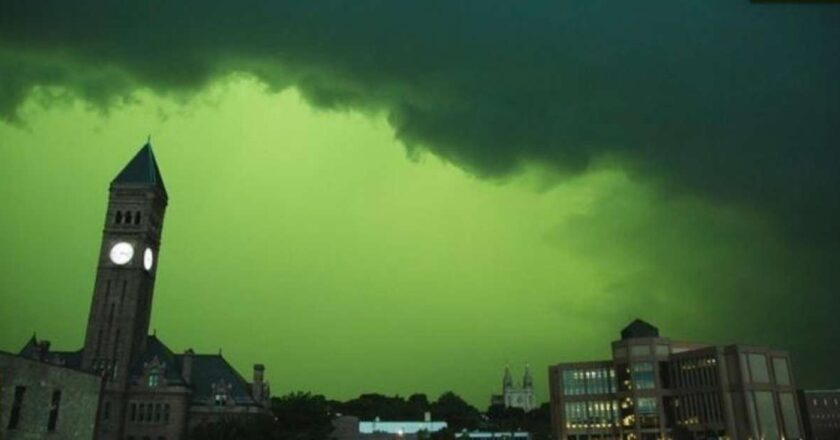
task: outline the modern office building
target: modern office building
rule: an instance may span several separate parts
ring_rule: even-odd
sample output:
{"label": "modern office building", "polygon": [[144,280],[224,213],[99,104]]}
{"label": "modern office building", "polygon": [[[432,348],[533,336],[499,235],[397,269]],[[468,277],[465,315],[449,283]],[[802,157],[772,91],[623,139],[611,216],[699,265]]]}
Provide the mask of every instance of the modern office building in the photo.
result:
{"label": "modern office building", "polygon": [[834,390],[799,390],[798,393],[801,415],[802,414],[805,438],[809,440],[840,440],[840,389]]}
{"label": "modern office building", "polygon": [[800,415],[795,395],[796,389],[788,354],[783,351],[739,345],[717,346],[699,343],[674,341],[660,336],[657,328],[641,320],[635,320],[621,332],[621,339],[612,343],[612,358],[608,360],[557,364],[549,368],[549,378],[552,426],[558,440],[651,440],[692,438],[738,440],[790,440],[804,437]]}

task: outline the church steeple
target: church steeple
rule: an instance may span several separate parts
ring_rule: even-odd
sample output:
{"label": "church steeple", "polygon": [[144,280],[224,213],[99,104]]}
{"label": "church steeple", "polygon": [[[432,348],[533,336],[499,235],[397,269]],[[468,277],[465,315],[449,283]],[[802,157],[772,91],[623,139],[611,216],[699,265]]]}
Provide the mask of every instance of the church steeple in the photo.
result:
{"label": "church steeple", "polygon": [[523,380],[523,388],[527,389],[533,387],[533,380],[529,364],[526,364],[525,369]]}
{"label": "church steeple", "polygon": [[509,366],[506,366],[505,369],[503,380],[503,389],[508,389],[513,388],[513,381]]}

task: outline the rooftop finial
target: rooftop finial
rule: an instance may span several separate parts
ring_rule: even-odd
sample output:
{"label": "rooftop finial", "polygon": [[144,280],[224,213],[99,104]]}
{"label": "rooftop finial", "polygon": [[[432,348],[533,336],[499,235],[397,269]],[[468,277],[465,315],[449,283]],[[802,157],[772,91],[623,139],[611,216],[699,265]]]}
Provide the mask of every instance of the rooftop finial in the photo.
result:
{"label": "rooftop finial", "polygon": [[149,145],[150,145],[151,136],[150,133],[147,137],[147,141],[146,144]]}

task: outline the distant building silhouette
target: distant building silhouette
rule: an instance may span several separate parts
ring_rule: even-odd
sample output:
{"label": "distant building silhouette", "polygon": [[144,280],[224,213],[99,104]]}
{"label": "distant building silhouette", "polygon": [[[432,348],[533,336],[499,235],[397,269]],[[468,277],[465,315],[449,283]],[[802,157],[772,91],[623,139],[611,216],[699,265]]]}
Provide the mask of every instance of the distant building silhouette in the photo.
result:
{"label": "distant building silhouette", "polygon": [[805,438],[795,394],[795,384],[788,353],[767,348],[736,345],[723,346],[675,341],[660,336],[657,328],[641,320],[634,320],[621,333],[621,339],[612,343],[612,360],[556,364],[549,368],[549,378],[552,426],[557,440],[647,440],[692,438],[738,440],[789,440]]}
{"label": "distant building silhouette", "polygon": [[[112,181],[84,346],[78,351],[49,351],[49,344],[34,337],[20,351],[18,356],[99,375],[102,379],[98,418],[95,422],[98,440],[173,440],[183,438],[191,426],[225,417],[265,414],[269,393],[268,383],[264,381],[264,367],[259,364],[254,366],[252,383],[248,383],[220,354],[196,354],[190,348],[182,354],[175,354],[155,335],[148,334],[164,216],[168,197],[151,145],[147,143]],[[0,384],[4,396],[8,388],[16,387],[20,372],[11,371]],[[70,422],[59,416],[58,425]],[[24,399],[23,407],[34,404]],[[25,423],[37,423],[34,418]]]}
{"label": "distant building silhouette", "polygon": [[506,367],[503,375],[502,386],[502,394],[491,396],[491,405],[502,405],[507,408],[520,408],[527,412],[536,408],[532,373],[529,366],[526,364],[522,381],[520,386],[515,386],[509,367]]}
{"label": "distant building silhouette", "polygon": [[378,417],[371,421],[362,421],[353,416],[338,416],[333,421],[334,431],[331,437],[337,440],[389,440],[393,439],[412,440],[419,438],[421,433],[425,433],[426,437],[447,428],[447,422],[432,420],[430,412],[426,412],[422,421],[381,421]]}

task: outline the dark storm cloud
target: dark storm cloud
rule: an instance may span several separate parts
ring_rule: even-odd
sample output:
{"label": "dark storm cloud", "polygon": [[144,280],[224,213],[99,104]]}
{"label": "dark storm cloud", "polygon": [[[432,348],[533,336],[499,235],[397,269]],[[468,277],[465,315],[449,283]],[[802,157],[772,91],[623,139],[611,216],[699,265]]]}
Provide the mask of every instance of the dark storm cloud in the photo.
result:
{"label": "dark storm cloud", "polygon": [[138,86],[176,93],[195,91],[218,75],[237,70],[252,72],[277,89],[296,84],[313,104],[324,107],[363,107],[386,111],[398,137],[411,147],[423,147],[479,175],[503,175],[528,162],[545,162],[569,172],[584,170],[593,159],[606,154],[619,157],[644,175],[728,201],[751,203],[785,217],[793,233],[814,235],[817,240],[838,240],[831,223],[838,218],[837,170],[840,156],[835,146],[840,128],[840,8],[833,6],[760,5],[745,1],[549,2],[480,1],[364,2],[182,2],[36,1],[3,1],[0,29],[4,56],[1,63],[0,110],[9,118],[35,85],[61,85],[97,103],[106,103]]}
{"label": "dark storm cloud", "polygon": [[[583,171],[602,156],[614,158],[663,190],[687,193],[767,214],[783,229],[790,260],[805,255],[795,268],[797,284],[821,310],[837,309],[833,299],[839,283],[831,268],[838,263],[840,208],[840,7],[833,5],[755,4],[746,0],[646,1],[347,1],[261,2],[1,0],[0,23],[0,113],[11,119],[34,86],[61,86],[97,104],[107,105],[144,86],[163,93],[190,95],[218,76],[235,71],[251,72],[276,89],[296,85],[312,104],[325,108],[353,108],[385,112],[398,137],[410,148],[422,147],[480,176],[503,176],[530,162],[544,163],[570,173]],[[814,311],[816,322],[826,330],[840,331],[830,318]],[[765,270],[782,270],[776,261]],[[745,297],[758,302],[759,291]]]}

